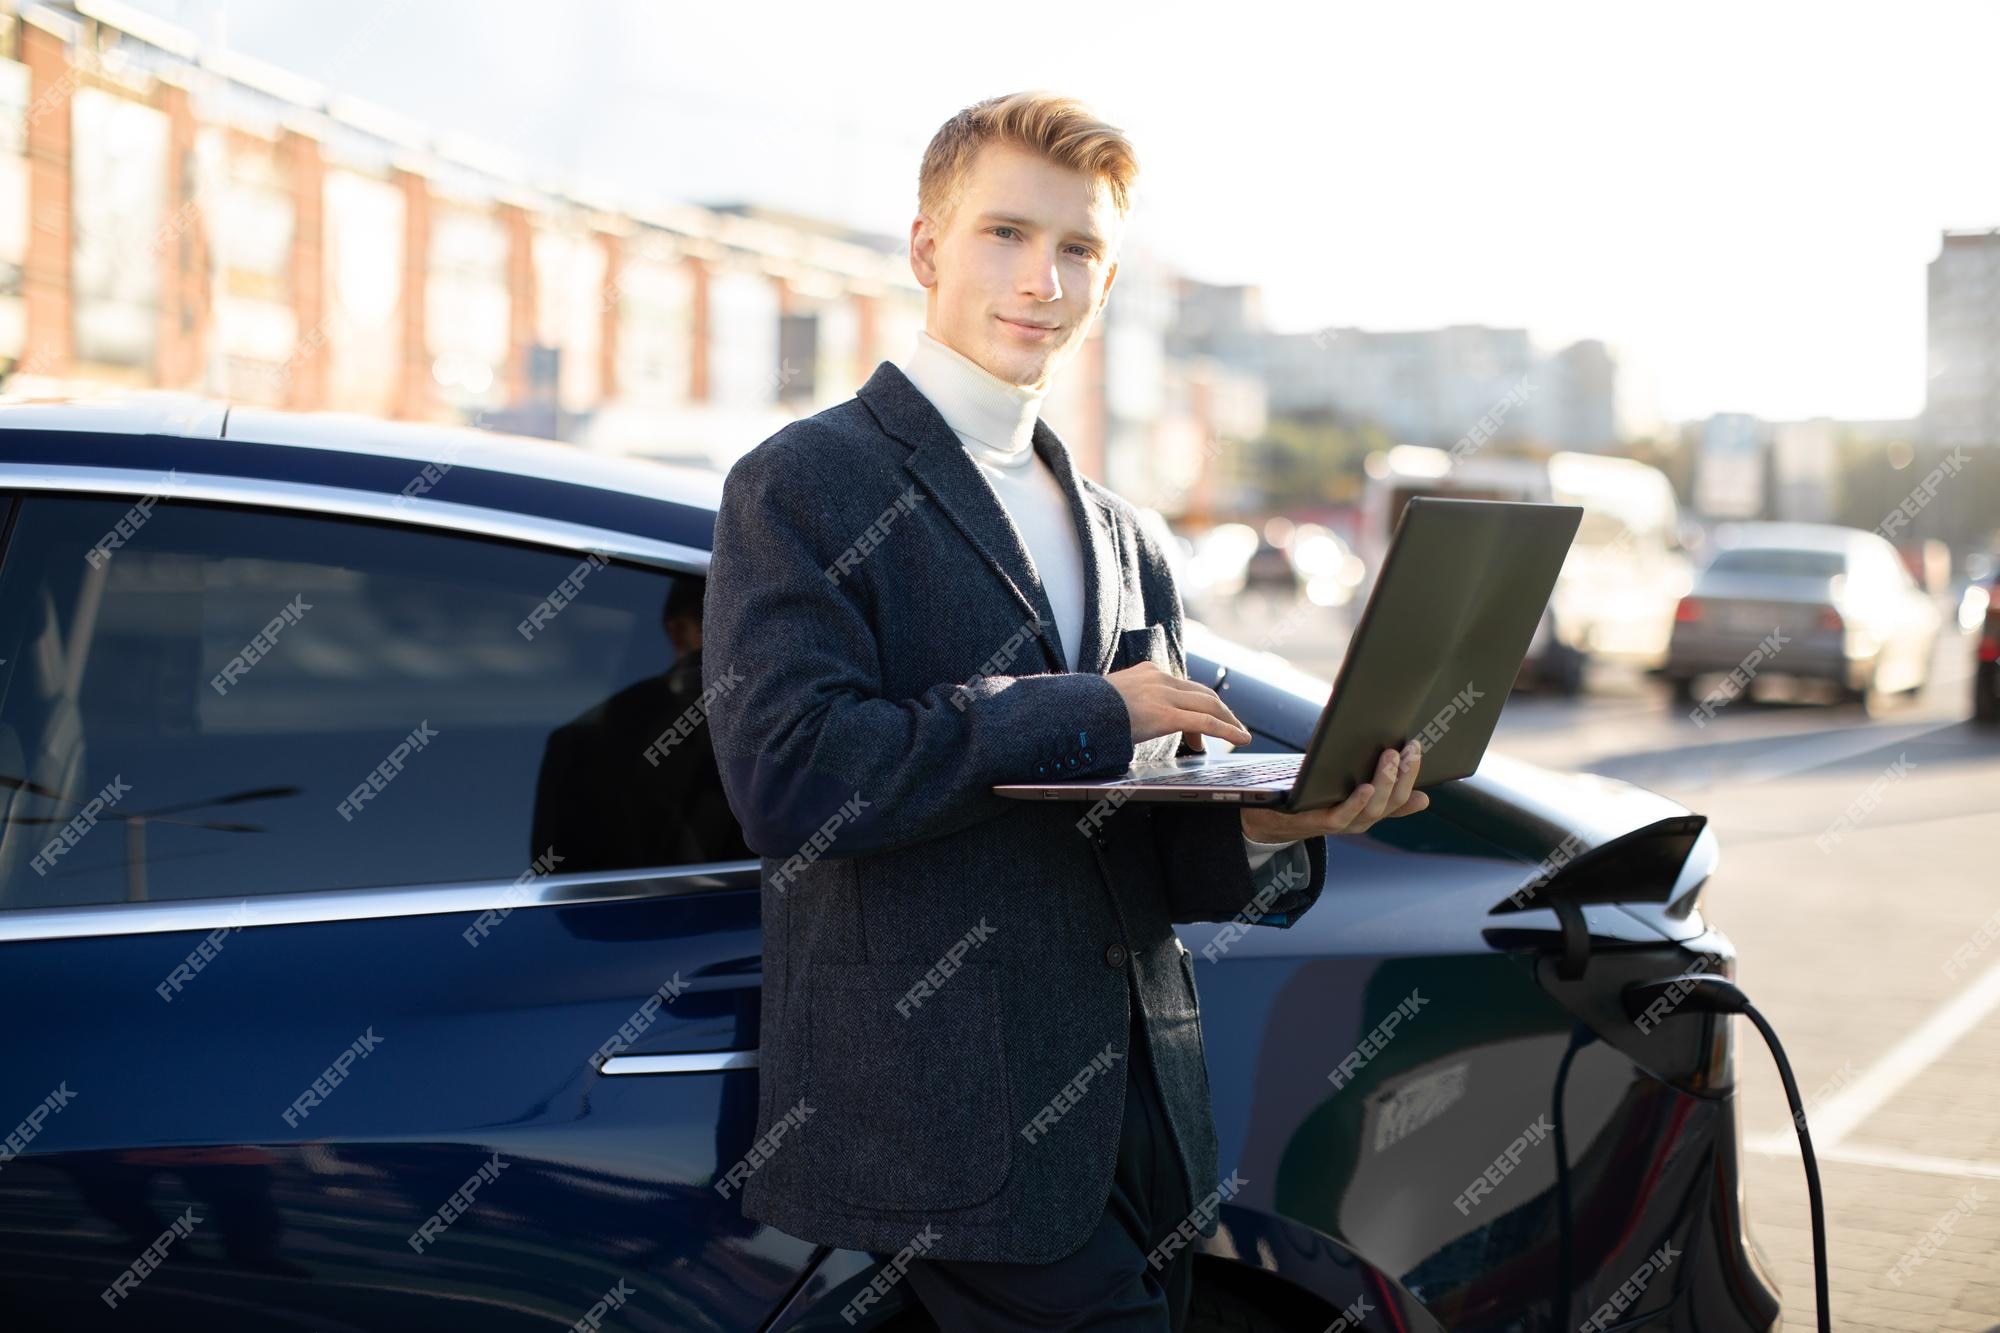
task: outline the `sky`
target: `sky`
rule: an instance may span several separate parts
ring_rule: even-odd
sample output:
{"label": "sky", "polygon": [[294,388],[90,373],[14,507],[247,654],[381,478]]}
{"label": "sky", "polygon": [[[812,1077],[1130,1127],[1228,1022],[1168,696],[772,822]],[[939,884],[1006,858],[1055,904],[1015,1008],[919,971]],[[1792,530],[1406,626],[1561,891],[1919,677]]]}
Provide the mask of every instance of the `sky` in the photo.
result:
{"label": "sky", "polygon": [[1987,4],[1442,4],[1179,3],[927,6],[770,0],[738,6],[616,0],[129,0],[138,8],[426,124],[498,145],[555,179],[586,182],[625,203],[748,201],[902,235],[914,213],[917,163],[933,131],[958,108],[999,92],[1045,87],[1081,97],[1134,141],[1142,175],[1127,240],[1197,279],[1259,284],[1272,327],[1410,329],[1466,322],[1525,328],[1543,345],[1601,337],[1629,368],[1633,392],[1671,421],[1741,410],[1776,419],[1909,417],[1923,408],[1925,272],[1943,229],[2000,228],[1992,53],[2000,49],[2000,7]]}

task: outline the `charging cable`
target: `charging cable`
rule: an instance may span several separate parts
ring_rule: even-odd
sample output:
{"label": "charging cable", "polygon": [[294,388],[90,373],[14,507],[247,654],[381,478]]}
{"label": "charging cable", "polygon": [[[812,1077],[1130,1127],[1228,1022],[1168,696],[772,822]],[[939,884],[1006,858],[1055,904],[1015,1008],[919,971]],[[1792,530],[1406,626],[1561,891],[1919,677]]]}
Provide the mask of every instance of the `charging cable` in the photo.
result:
{"label": "charging cable", "polygon": [[1799,1140],[1809,1195],[1817,1309],[1817,1326],[1821,1333],[1831,1333],[1823,1199],[1817,1164],[1798,1087],[1785,1053],[1771,1025],[1734,983],[1720,975],[1700,973],[1632,984],[1622,992],[1627,1014],[1636,1018],[1661,999],[1696,1012],[1744,1015],[1758,1028],[1778,1067]]}

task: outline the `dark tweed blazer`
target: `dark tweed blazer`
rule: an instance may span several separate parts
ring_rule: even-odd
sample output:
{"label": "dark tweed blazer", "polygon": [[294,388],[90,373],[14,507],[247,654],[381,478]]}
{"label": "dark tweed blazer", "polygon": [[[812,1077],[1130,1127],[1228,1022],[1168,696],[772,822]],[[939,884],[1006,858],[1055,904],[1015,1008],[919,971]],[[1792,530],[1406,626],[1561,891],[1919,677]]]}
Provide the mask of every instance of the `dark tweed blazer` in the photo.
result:
{"label": "dark tweed blazer", "polygon": [[[702,668],[711,734],[727,798],[762,866],[763,981],[757,1146],[717,1189],[741,1188],[744,1214],[806,1240],[844,1248],[894,1253],[930,1227],[926,1257],[1044,1263],[1076,1250],[1102,1213],[1116,1162],[1134,987],[1190,1199],[1204,1200],[1221,1180],[1191,961],[1171,925],[1257,914],[1262,923],[1287,925],[1316,900],[1326,878],[1324,839],[1308,839],[1250,871],[1236,808],[1128,803],[1092,818],[1090,804],[1004,800],[988,787],[1052,772],[1095,776],[1179,752],[1178,732],[1134,746],[1126,704],[1104,674],[1147,658],[1185,678],[1181,608],[1165,556],[1126,501],[1078,475],[1056,434],[1038,422],[1032,444],[1062,485],[1086,552],[1086,612],[1077,671],[1068,671],[1048,602],[1009,516],[942,416],[894,364],[883,361],[854,398],[779,430],[732,466],[724,485],[705,600]],[[1213,1235],[1213,1207],[1197,1223]]]}

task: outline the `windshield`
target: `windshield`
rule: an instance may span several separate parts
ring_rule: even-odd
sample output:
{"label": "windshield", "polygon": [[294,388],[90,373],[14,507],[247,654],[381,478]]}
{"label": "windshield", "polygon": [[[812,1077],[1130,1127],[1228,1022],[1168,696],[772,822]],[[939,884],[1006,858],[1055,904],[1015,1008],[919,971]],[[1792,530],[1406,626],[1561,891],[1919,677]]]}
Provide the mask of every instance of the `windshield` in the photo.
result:
{"label": "windshield", "polygon": [[1844,555],[1837,551],[1783,548],[1731,548],[1718,553],[1710,567],[1713,572],[1808,577],[1829,577],[1841,574],[1844,568]]}

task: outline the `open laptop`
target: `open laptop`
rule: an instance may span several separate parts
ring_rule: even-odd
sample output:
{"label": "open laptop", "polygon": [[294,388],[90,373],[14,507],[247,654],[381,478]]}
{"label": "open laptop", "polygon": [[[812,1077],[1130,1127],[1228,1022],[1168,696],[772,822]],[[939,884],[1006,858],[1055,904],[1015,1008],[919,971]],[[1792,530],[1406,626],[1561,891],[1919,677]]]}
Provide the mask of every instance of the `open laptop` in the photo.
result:
{"label": "open laptop", "polygon": [[1479,764],[1582,518],[1581,506],[1420,496],[1408,500],[1306,751],[1302,754],[1203,753],[1131,768],[1117,776],[995,785],[994,793],[1016,799],[1183,801],[1225,801],[1299,811],[1335,806],[1373,776],[1381,751],[1418,739],[1423,755],[1417,789],[1470,775]]}

